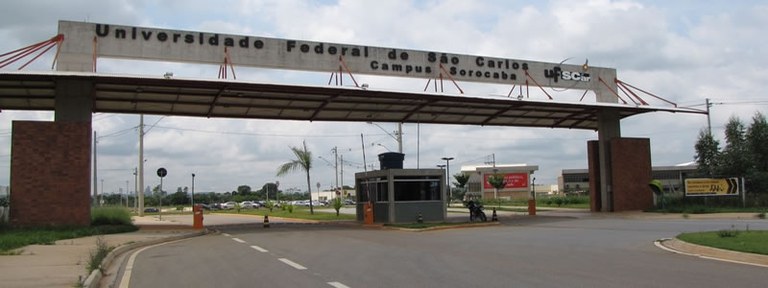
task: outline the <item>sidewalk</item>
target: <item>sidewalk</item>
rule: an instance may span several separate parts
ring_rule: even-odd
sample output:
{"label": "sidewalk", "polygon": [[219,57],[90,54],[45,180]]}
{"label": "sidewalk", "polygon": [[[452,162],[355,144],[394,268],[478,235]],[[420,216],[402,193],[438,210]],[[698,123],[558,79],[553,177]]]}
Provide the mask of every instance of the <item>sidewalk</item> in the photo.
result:
{"label": "sidewalk", "polygon": [[80,283],[84,283],[89,276],[87,268],[91,253],[96,251],[97,238],[103,239],[109,247],[115,247],[115,251],[123,247],[193,235],[202,233],[198,230],[194,230],[189,226],[167,221],[160,221],[151,217],[134,217],[134,223],[141,228],[137,231],[128,233],[94,236],[56,241],[54,245],[31,245],[21,248],[21,255],[0,256],[0,286],[5,287],[76,287]]}

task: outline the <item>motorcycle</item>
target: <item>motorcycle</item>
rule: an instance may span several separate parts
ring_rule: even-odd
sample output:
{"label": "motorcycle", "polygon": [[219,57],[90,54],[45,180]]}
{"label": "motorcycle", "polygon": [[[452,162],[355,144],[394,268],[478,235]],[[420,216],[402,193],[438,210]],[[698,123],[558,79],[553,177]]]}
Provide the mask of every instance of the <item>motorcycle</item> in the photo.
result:
{"label": "motorcycle", "polygon": [[483,210],[483,206],[481,205],[474,205],[476,206],[471,206],[469,207],[470,213],[470,221],[473,222],[476,220],[479,220],[483,222],[487,222],[487,217]]}

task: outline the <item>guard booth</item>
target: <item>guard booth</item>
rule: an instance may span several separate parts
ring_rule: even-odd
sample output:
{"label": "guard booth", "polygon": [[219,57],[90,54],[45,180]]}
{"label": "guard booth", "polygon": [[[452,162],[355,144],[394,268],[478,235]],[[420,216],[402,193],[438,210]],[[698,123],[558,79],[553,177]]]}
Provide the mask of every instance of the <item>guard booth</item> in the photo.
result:
{"label": "guard booth", "polygon": [[364,221],[364,206],[370,199],[373,204],[374,223],[413,223],[418,221],[419,217],[425,222],[440,222],[446,219],[445,171],[441,169],[402,169],[402,163],[404,155],[400,153],[388,152],[379,155],[380,165],[380,170],[356,173],[355,175],[357,198],[357,221]]}

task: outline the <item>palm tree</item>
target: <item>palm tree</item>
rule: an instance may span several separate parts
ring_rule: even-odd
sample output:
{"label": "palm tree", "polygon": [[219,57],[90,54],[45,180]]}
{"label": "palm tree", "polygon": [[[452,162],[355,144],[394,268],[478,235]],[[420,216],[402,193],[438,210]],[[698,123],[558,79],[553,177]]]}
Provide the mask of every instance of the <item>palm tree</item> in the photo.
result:
{"label": "palm tree", "polygon": [[298,147],[291,146],[290,148],[296,157],[297,158],[289,162],[283,164],[279,167],[277,172],[277,176],[281,176],[286,174],[291,171],[302,170],[306,172],[306,176],[308,188],[308,190],[310,197],[310,213],[313,214],[313,204],[311,200],[310,170],[312,166],[312,153],[307,150],[305,141],[303,143],[303,150]]}

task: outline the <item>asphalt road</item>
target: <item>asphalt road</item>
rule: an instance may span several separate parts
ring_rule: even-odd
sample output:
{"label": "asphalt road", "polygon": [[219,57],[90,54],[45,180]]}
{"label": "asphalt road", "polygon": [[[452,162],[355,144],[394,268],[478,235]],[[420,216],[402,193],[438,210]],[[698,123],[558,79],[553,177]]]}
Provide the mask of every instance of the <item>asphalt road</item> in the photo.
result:
{"label": "asphalt road", "polygon": [[686,232],[735,228],[768,229],[768,220],[638,220],[603,217],[572,218],[558,217],[520,217],[505,220],[504,225],[491,227],[415,232],[323,225],[276,225],[269,229],[257,228],[224,230],[222,234],[213,234],[149,248],[136,254],[130,277],[130,287],[457,287],[757,287],[766,287],[766,268],[703,259],[670,253],[655,247],[652,241]]}

